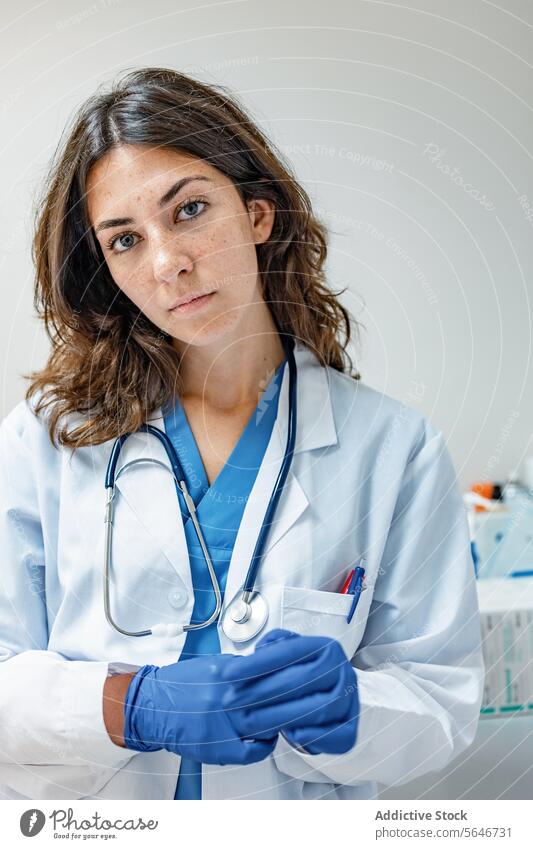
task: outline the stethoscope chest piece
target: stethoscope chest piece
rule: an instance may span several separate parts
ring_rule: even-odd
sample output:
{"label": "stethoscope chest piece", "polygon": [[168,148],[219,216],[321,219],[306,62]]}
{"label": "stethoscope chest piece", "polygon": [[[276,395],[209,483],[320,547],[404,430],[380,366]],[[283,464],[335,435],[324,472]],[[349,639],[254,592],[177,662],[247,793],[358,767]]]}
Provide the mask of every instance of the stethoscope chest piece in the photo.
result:
{"label": "stethoscope chest piece", "polygon": [[233,601],[225,610],[222,617],[222,629],[227,638],[236,643],[245,642],[254,638],[264,627],[268,619],[268,605],[266,600],[258,591],[254,591],[249,600],[245,601],[242,595]]}

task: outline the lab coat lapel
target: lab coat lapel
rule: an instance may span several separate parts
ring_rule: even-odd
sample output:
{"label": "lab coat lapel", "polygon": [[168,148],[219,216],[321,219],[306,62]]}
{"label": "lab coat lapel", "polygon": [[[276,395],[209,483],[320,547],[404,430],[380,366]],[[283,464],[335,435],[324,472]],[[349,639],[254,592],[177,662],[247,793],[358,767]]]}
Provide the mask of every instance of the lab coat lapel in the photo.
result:
{"label": "lab coat lapel", "polygon": [[[297,390],[297,432],[295,450],[291,467],[271,525],[264,550],[265,556],[280,538],[293,526],[309,505],[309,499],[298,479],[296,471],[299,461],[298,455],[313,449],[335,444],[337,440],[330,399],[327,369],[321,367],[315,355],[300,343],[296,343],[295,350],[298,377]],[[243,585],[262,524],[284,455],[288,423],[288,402],[289,370],[286,366],[280,393],[277,417],[265,455],[244,511],[229,567],[224,602],[228,605]]]}

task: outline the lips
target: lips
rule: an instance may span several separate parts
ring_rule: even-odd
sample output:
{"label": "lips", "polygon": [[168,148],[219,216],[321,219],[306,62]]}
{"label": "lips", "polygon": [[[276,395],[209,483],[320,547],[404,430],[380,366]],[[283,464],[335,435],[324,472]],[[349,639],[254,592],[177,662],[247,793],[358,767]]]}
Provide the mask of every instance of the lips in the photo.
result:
{"label": "lips", "polygon": [[212,290],[204,293],[200,293],[187,297],[186,299],[182,299],[174,303],[169,309],[171,310],[179,307],[184,306],[190,303],[194,300],[198,300],[206,295],[211,294]]}
{"label": "lips", "polygon": [[210,301],[216,292],[216,290],[213,290],[204,294],[199,294],[190,298],[186,301],[182,300],[169,309],[171,312],[184,313],[191,313],[201,309]]}
{"label": "lips", "polygon": [[192,295],[179,301],[175,301],[169,308],[169,310],[174,310],[178,307],[182,307],[186,304],[190,304],[191,301],[195,301],[196,299],[201,297],[201,293],[197,295]]}

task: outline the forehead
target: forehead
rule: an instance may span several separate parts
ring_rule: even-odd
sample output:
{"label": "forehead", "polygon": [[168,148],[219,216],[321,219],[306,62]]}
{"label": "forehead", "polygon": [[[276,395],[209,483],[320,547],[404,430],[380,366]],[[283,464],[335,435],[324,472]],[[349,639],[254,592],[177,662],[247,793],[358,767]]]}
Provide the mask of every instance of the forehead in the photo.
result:
{"label": "forehead", "polygon": [[[90,168],[86,182],[87,201],[89,216],[93,222],[98,216],[125,212],[119,205],[132,201],[138,202],[143,197],[157,201],[174,181],[196,174],[208,177],[218,187],[232,183],[224,174],[204,160],[182,151],[162,147],[155,148],[138,145],[122,145],[109,151]],[[203,192],[210,189],[209,184],[204,184]],[[143,195],[138,193],[142,187]]]}

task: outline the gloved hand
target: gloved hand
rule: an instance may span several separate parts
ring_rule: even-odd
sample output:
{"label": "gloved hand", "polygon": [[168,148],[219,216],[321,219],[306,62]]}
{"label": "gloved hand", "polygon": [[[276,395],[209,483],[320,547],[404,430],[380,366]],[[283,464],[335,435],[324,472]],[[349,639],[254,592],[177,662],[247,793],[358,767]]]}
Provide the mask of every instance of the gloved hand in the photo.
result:
{"label": "gloved hand", "polygon": [[302,748],[309,754],[341,754],[352,748],[356,743],[359,712],[359,700],[356,674],[339,642],[329,637],[302,636],[283,629],[274,629],[258,641],[252,654],[244,656],[231,656],[221,673],[225,681],[233,685],[225,691],[222,701],[231,721],[242,738],[267,739],[280,732],[297,748]]}
{"label": "gloved hand", "polygon": [[223,698],[233,687],[221,677],[225,666],[234,656],[229,654],[200,656],[161,667],[146,665],[140,668],[131,681],[125,697],[124,710],[124,739],[126,747],[141,751],[154,751],[162,748],[203,763],[226,764],[250,764],[266,758],[276,746],[277,734],[264,735],[259,742],[240,739],[222,704]]}

